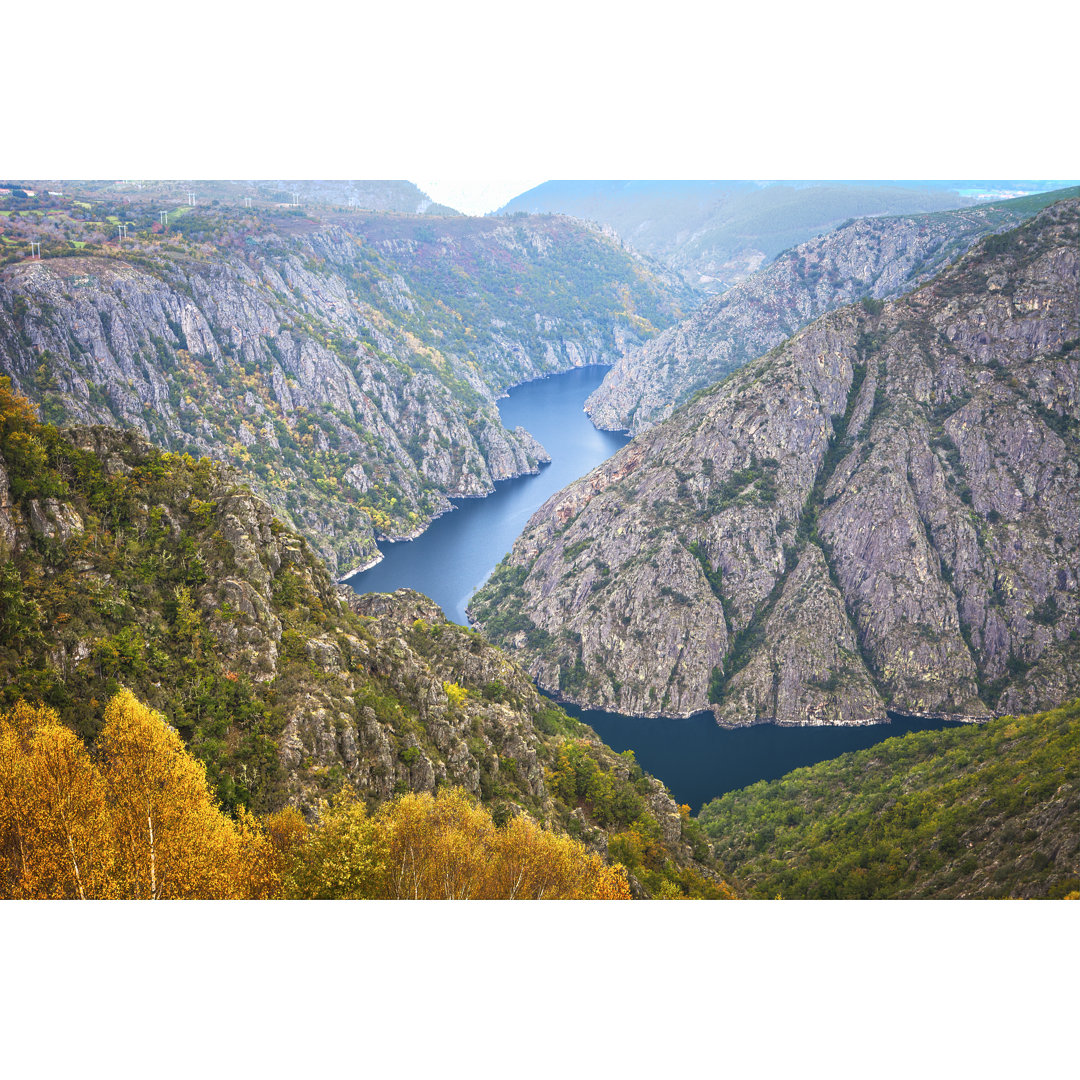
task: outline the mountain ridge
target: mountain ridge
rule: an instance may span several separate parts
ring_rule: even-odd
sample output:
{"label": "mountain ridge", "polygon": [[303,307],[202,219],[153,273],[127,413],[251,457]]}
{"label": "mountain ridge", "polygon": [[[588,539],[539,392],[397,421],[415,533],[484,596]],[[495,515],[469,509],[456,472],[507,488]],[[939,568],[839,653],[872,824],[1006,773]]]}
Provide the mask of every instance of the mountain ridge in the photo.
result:
{"label": "mountain ridge", "polygon": [[471,616],[490,638],[517,653],[543,688],[579,705],[647,716],[684,716],[710,707],[723,723],[750,724],[763,717],[802,723],[844,723],[897,711],[983,714],[1057,706],[1080,681],[1076,593],[1078,578],[1078,412],[1077,238],[1080,199],[1057,203],[1017,230],[987,239],[925,286],[896,301],[840,308],[684,405],[543,506],[471,605]]}
{"label": "mountain ridge", "polygon": [[753,273],[785,249],[831,229],[848,219],[874,214],[928,211],[960,206],[973,201],[955,193],[923,187],[908,190],[892,185],[734,181],[550,181],[518,196],[501,208],[498,214],[560,212],[610,225],[630,244],[654,258],[662,259],[683,275],[688,285],[707,293],[720,292]]}
{"label": "mountain ridge", "polygon": [[694,312],[647,343],[622,355],[586,404],[586,410],[599,428],[637,433],[666,416],[691,395],[777,345],[822,314],[866,296],[878,301],[898,296],[929,279],[983,235],[1014,227],[1053,202],[1080,194],[1080,187],[1040,195],[920,216],[890,216],[857,220],[786,252],[720,296],[707,298]]}

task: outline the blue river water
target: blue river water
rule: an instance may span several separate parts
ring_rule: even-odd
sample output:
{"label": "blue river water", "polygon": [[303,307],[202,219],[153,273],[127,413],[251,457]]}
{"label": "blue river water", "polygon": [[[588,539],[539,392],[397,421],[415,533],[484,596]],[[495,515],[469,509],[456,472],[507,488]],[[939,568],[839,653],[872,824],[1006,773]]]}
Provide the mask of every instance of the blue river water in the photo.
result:
{"label": "blue river water", "polygon": [[935,730],[958,725],[944,721],[898,718],[886,723],[855,727],[784,727],[768,724],[736,729],[720,729],[710,712],[687,718],[650,719],[563,706],[569,713],[591,726],[606,744],[619,753],[632,748],[639,764],[648,772],[664,780],[677,802],[688,804],[695,814],[705,802],[726,792],[740,789],[759,781],[777,779],[795,769],[869,747],[884,740],[916,731]]}
{"label": "blue river water", "polygon": [[522,425],[544,445],[553,460],[536,475],[498,482],[494,493],[486,498],[453,500],[457,509],[436,520],[420,537],[413,541],[379,544],[385,558],[372,568],[353,576],[347,583],[359,592],[390,592],[402,587],[413,588],[437,602],[449,619],[467,626],[466,604],[511,547],[532,514],[549,497],[611,456],[628,440],[625,436],[596,430],[583,411],[583,402],[602,380],[607,367],[591,366],[528,383],[514,389],[498,406],[506,428]]}
{"label": "blue river water", "polygon": [[[584,399],[599,385],[607,368],[589,367],[525,384],[511,391],[499,406],[506,427],[524,426],[543,443],[553,459],[538,475],[500,482],[488,498],[455,500],[456,509],[437,520],[415,541],[381,544],[384,560],[347,581],[357,592],[389,592],[406,586],[433,598],[451,620],[466,625],[466,605],[519,535],[533,512],[550,496],[610,457],[627,441],[625,436],[596,430],[583,412]],[[765,725],[733,730],[719,728],[708,713],[685,719],[650,719],[571,708],[567,710],[592,726],[606,743],[619,752],[632,748],[641,767],[666,782],[675,799],[696,811],[710,798],[761,780],[776,779],[789,771],[916,730],[939,729],[946,723],[904,719],[872,726],[796,728]]]}

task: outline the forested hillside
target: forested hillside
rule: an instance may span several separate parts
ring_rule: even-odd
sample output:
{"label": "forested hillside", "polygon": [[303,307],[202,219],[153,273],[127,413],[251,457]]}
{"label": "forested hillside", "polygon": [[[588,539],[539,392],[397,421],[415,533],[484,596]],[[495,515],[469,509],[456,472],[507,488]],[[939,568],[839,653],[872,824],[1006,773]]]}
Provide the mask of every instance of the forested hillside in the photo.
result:
{"label": "forested hillside", "polygon": [[520,815],[577,840],[628,869],[635,895],[723,895],[709,868],[709,847],[663,786],[539,694],[523,671],[473,632],[447,622],[434,604],[415,593],[361,597],[335,584],[306,541],[279,523],[228,466],[158,450],[136,434],[100,427],[63,430],[36,421],[31,405],[0,382],[0,704],[43,703],[88,746],[98,746],[108,700],[125,687],[162,714],[204,766],[214,795],[227,811],[266,814],[291,804],[309,809],[346,787],[373,809],[397,795],[459,787],[482,800],[500,826]]}
{"label": "forested hillside", "polygon": [[700,817],[726,871],[735,874],[748,896],[823,899],[976,898],[1075,898],[1080,887],[1080,706],[1080,702],[1038,715],[1001,717],[985,725],[909,735],[723,796],[704,807]]}

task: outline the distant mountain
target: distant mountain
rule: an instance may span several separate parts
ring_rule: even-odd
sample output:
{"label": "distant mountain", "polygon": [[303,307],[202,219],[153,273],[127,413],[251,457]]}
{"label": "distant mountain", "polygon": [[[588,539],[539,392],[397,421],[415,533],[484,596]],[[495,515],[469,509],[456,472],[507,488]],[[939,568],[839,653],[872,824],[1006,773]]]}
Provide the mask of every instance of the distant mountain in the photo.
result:
{"label": "distant mountain", "polygon": [[777,345],[818,316],[865,296],[880,300],[898,296],[931,277],[985,234],[1012,228],[1055,201],[1080,195],[1077,187],[934,214],[864,218],[791,249],[722,295],[710,297],[687,317],[642,346],[621,357],[586,403],[586,410],[597,427],[638,433],[665,417],[690,396]]}
{"label": "distant mountain", "polygon": [[749,275],[784,250],[830,230],[849,219],[876,215],[922,213],[970,205],[974,199],[926,185],[816,183],[733,181],[549,181],[511,200],[498,213],[562,213],[612,226],[626,242],[646,254],[665,261],[682,273],[688,284],[707,292],[719,292]]}
{"label": "distant mountain", "polygon": [[[373,211],[441,216],[459,216],[458,210],[437,203],[412,182],[400,180],[165,180],[94,181],[68,180],[19,181],[19,186],[28,185],[40,194],[54,190],[81,197],[100,198],[126,198],[140,203],[156,200],[158,208],[167,208],[170,204],[186,206],[193,195],[197,206],[236,206],[251,198],[253,206],[291,203],[297,195],[302,205],[336,206]],[[0,189],[13,185],[0,183]]]}

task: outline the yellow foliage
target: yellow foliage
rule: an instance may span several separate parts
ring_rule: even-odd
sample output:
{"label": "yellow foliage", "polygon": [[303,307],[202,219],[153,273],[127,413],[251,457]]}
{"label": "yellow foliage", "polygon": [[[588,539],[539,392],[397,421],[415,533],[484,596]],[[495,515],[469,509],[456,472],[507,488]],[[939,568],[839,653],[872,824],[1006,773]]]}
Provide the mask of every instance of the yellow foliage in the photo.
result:
{"label": "yellow foliage", "polygon": [[471,899],[629,899],[629,886],[623,866],[610,866],[576,840],[548,832],[521,816],[498,829],[489,812],[461,789],[402,796],[369,814],[357,794],[347,790],[322,807],[319,825],[310,828],[298,810],[288,808],[260,823],[243,809],[234,821],[220,811],[208,787],[204,766],[192,757],[163,718],[124,689],[108,703],[93,757],[51,709],[21,702],[0,717],[0,897],[32,899],[302,898]]}
{"label": "yellow foliage", "polygon": [[60,723],[54,711],[20,702],[8,714],[0,714],[0,896],[29,899],[88,898],[107,895],[116,857],[107,835],[107,791],[81,741]]}
{"label": "yellow foliage", "polygon": [[0,379],[0,426],[5,427],[9,430],[34,429],[39,428],[36,409],[27,397],[11,389],[11,378],[3,375]]}
{"label": "yellow foliage", "polygon": [[294,846],[292,865],[285,877],[285,895],[293,899],[363,899],[382,894],[380,883],[382,868],[372,845],[371,826],[364,804],[348,789],[337,796],[331,804],[321,803],[320,826]]}
{"label": "yellow foliage", "polygon": [[496,827],[486,808],[475,805],[462,789],[449,789],[436,795],[410,793],[384,805],[371,816],[354,796],[344,795],[323,808],[322,820],[300,852],[285,884],[289,895],[296,898],[451,899],[628,899],[631,895],[623,868],[609,866],[577,841],[545,831],[521,817],[512,819],[503,830]]}
{"label": "yellow foliage", "polygon": [[462,706],[468,695],[467,689],[454,682],[443,682],[443,687],[451,704],[456,707]]}
{"label": "yellow foliage", "polygon": [[217,808],[207,784],[204,767],[188,754],[176,732],[125,689],[109,702],[94,761],[76,735],[63,727],[53,710],[19,703],[8,714],[0,714],[0,896],[29,898],[144,899],[179,898],[238,898],[271,896],[278,890],[279,873],[272,841],[248,814],[235,823]]}

